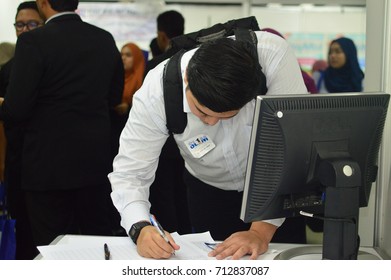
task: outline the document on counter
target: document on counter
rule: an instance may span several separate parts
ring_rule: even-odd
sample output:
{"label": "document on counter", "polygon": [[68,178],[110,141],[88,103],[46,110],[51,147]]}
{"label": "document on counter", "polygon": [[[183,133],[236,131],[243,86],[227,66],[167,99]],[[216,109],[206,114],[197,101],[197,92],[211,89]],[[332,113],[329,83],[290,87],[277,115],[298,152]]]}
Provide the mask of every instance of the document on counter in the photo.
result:
{"label": "document on counter", "polygon": [[[129,237],[94,236],[72,235],[66,235],[56,244],[37,247],[40,252],[43,260],[105,260],[104,244],[107,244],[110,251],[110,260],[149,260],[142,257],[137,253],[136,246]],[[207,256],[211,249],[211,244],[216,244],[209,232],[194,234],[179,235],[177,232],[171,234],[176,243],[180,246],[180,250],[177,250],[170,260],[198,260],[215,259]]]}

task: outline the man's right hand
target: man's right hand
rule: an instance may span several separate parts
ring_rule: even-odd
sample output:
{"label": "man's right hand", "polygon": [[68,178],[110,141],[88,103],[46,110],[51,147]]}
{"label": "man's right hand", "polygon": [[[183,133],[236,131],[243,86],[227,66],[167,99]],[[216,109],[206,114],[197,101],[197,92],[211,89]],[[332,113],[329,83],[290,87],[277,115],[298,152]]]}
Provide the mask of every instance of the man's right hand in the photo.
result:
{"label": "man's right hand", "polygon": [[168,232],[165,233],[171,244],[167,243],[154,226],[145,226],[141,231],[139,236],[137,240],[137,252],[143,257],[158,259],[167,259],[171,257],[175,251],[180,249],[180,246],[176,243]]}

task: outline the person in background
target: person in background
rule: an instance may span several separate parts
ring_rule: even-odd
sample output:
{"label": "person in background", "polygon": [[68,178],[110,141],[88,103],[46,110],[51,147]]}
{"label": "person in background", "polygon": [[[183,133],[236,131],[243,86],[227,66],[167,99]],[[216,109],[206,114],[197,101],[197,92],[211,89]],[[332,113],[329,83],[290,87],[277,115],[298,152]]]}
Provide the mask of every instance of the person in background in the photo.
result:
{"label": "person in background", "polygon": [[[311,93],[318,93],[318,88],[317,90],[316,85],[314,79],[305,71],[301,69],[302,76],[308,92]],[[270,28],[263,28],[262,31],[264,31],[272,33],[284,39],[285,39],[283,35],[281,33],[274,29]]]}
{"label": "person in background", "polygon": [[318,93],[318,89],[317,88],[314,80],[307,72],[302,69],[301,70],[302,76],[308,92],[313,94]]}
{"label": "person in background", "polygon": [[[44,23],[37,9],[36,1],[27,1],[23,2],[18,6],[14,25],[17,37],[23,33],[37,28],[43,25]],[[1,67],[0,74],[0,96],[4,97],[9,82],[9,78],[13,62],[13,59],[11,58]],[[14,53],[14,49],[12,53]]]}
{"label": "person in background", "polygon": [[171,56],[173,54],[169,51],[170,49],[170,43],[171,39],[177,36],[184,34],[184,26],[185,22],[184,18],[180,12],[174,10],[170,10],[162,13],[158,15],[157,20],[157,33],[156,42],[160,51],[162,54],[155,57],[147,62],[145,71],[145,75],[162,61]]}
{"label": "person in background", "polygon": [[[118,152],[119,142],[119,138],[123,128],[128,118],[130,110],[132,106],[132,101],[134,93],[141,87],[143,81],[145,68],[145,60],[143,52],[135,43],[129,42],[122,46],[121,50],[121,54],[124,70],[124,86],[121,103],[115,107],[115,108],[111,113],[111,141],[112,161]],[[115,235],[126,235],[123,229],[120,225],[120,217],[118,212],[113,205],[109,195],[108,195],[111,211],[111,222],[112,222]]]}
{"label": "person in background", "polygon": [[[33,241],[32,232],[24,200],[24,194],[21,188],[21,175],[22,153],[24,138],[24,124],[10,120],[4,120],[4,126],[6,139],[7,141],[5,153],[5,168],[4,181],[7,192],[7,199],[9,206],[10,216],[16,220],[16,259],[33,259],[38,253]],[[31,31],[43,25],[44,21],[40,15],[35,1],[27,1],[21,3],[17,8],[14,25],[17,38],[26,32]],[[13,57],[0,69],[0,92],[1,96],[8,98],[8,94],[19,94],[18,92],[12,93],[6,93],[10,81],[11,69],[13,68],[15,57]],[[19,82],[23,82],[23,77],[18,77]]]}
{"label": "person in background", "polygon": [[184,34],[184,22],[185,24],[184,18],[180,12],[174,10],[170,10],[162,13],[158,15],[157,20],[157,42],[159,47],[162,52],[166,52],[170,47],[170,43],[171,39],[177,36]]}
{"label": "person in background", "polygon": [[21,34],[18,38],[10,80],[5,98],[0,100],[0,119],[24,124],[21,172],[21,185],[30,222],[35,246],[48,245],[57,237],[64,234],[112,235],[108,214],[107,195],[108,182],[107,175],[111,171],[110,150],[110,120],[109,111],[121,102],[124,82],[124,72],[120,54],[113,37],[109,32],[84,22],[76,12],[79,0],[36,0],[38,8],[45,21],[45,25],[32,31]]}
{"label": "person in background", "polygon": [[15,44],[13,43],[7,42],[3,42],[1,43],[0,44],[0,69],[1,69],[3,65],[7,63],[14,55],[15,49]]}
{"label": "person in background", "polygon": [[6,139],[4,131],[4,126],[2,121],[0,121],[0,182],[3,182],[4,180],[5,162],[5,157],[6,143]]}
{"label": "person in background", "polygon": [[[1,43],[0,44],[0,72],[1,74],[1,69],[4,64],[5,64],[13,57],[15,48],[15,44],[7,42],[3,42]],[[4,173],[6,141],[4,130],[3,122],[0,122],[0,182],[4,182]],[[0,89],[0,97],[4,97],[5,91],[1,90],[1,87]],[[4,83],[1,76],[0,77],[0,85]]]}
{"label": "person in background", "polygon": [[326,70],[326,69],[328,66],[327,61],[322,59],[319,59],[317,60],[313,63],[311,71],[311,75],[313,75],[313,73],[318,71],[322,71]]}
{"label": "person in background", "polygon": [[157,41],[157,37],[156,37],[152,39],[149,45],[150,51],[152,58],[154,58],[164,53],[162,52],[164,51],[161,51],[158,45]]}
{"label": "person in background", "polygon": [[363,84],[364,74],[359,65],[356,46],[352,40],[346,37],[342,37],[332,41],[329,47],[328,58],[328,66],[324,72],[314,72],[313,76],[318,87],[320,93],[356,92],[361,92],[363,89]]}
{"label": "person in background", "polygon": [[127,116],[132,105],[132,99],[135,92],[141,87],[143,80],[143,76],[145,69],[145,59],[142,51],[136,44],[132,43],[126,43],[121,49],[121,53],[122,61],[124,66],[125,78],[124,89],[122,97],[122,102],[115,109],[118,114]]}
{"label": "person in background", "polygon": [[[268,32],[255,31],[258,43],[256,49],[252,43],[231,38],[223,38],[203,43],[200,47],[184,53],[180,61],[181,84],[183,84],[183,111],[187,119],[187,124],[183,133],[173,135],[186,164],[183,176],[188,190],[188,199],[191,224],[195,232],[209,231],[215,240],[224,240],[208,256],[224,259],[230,256],[235,260],[247,254],[253,259],[266,251],[274,233],[283,221],[282,219],[244,223],[240,218],[240,214],[252,124],[254,115],[255,97],[261,94],[307,94],[296,58],[287,42]],[[165,111],[162,79],[165,61],[149,72],[142,86],[134,96],[132,109],[127,123],[121,135],[119,152],[113,163],[113,171],[109,176],[113,191],[112,198],[115,206],[121,214],[121,224],[137,246],[138,253],[145,257],[158,259],[171,257],[174,250],[180,249],[167,231],[167,235],[172,247],[162,238],[154,226],[149,223],[150,207],[148,195],[159,160],[162,147],[169,136]],[[200,143],[197,149],[192,149],[194,143]],[[155,213],[158,220],[160,213]]]}
{"label": "person in background", "polygon": [[[184,162],[181,156],[178,148],[172,135],[170,135],[167,140],[162,150],[154,181],[150,189],[149,201],[152,203],[151,213],[159,213],[158,219],[168,231],[183,234],[189,233],[192,231],[189,220],[187,198],[187,188],[182,177],[177,174],[182,174],[184,170]],[[145,75],[159,63],[169,57],[173,54],[173,49],[170,49],[170,39],[184,34],[184,18],[178,11],[171,10],[161,13],[157,18],[157,35],[156,42],[162,54],[155,57],[149,61],[146,68]]]}
{"label": "person in background", "polygon": [[318,59],[320,60],[316,60],[312,66],[311,73],[311,78],[312,76],[315,82],[316,80],[316,88],[319,93],[320,86],[321,86],[320,84],[322,81],[323,80],[318,78],[322,75],[324,75],[324,72],[328,66],[327,61],[322,59]]}

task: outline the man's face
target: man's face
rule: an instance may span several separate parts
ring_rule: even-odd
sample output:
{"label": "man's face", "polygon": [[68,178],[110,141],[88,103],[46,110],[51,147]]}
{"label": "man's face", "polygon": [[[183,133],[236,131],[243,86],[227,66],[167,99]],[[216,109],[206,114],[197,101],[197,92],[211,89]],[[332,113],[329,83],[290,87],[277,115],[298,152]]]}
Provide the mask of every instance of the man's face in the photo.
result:
{"label": "man's face", "polygon": [[216,124],[221,120],[228,119],[233,117],[238,114],[239,110],[236,110],[224,112],[218,113],[220,112],[215,112],[204,106],[200,104],[194,96],[191,91],[187,86],[186,89],[186,96],[191,112],[196,116],[205,124],[210,125],[212,126]]}
{"label": "man's face", "polygon": [[37,11],[33,9],[22,9],[24,10],[20,10],[16,17],[15,23],[16,35],[18,36],[24,32],[26,32],[36,28],[43,25],[43,21]]}
{"label": "man's face", "polygon": [[212,126],[216,124],[221,120],[232,118],[238,114],[240,110],[235,110],[223,112],[215,112],[211,110],[207,107],[199,103],[197,99],[194,96],[188,85],[187,72],[184,77],[185,85],[186,86],[185,91],[187,101],[190,109],[193,114],[197,117],[205,124]]}
{"label": "man's face", "polygon": [[334,68],[340,68],[344,66],[346,62],[346,56],[344,52],[339,43],[335,42],[330,46],[329,55],[329,65]]}
{"label": "man's face", "polygon": [[131,71],[133,67],[134,63],[134,57],[130,48],[131,47],[125,46],[121,49],[121,53],[122,61],[124,66],[124,70],[127,71]]}

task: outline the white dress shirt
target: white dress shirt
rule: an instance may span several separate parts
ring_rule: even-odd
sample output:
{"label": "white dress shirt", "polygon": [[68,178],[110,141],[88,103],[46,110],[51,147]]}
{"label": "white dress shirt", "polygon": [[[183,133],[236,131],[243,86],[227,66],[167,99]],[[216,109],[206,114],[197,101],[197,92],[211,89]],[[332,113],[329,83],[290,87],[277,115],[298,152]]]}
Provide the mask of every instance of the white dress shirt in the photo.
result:
{"label": "white dress shirt", "polygon": [[[133,106],[126,125],[121,135],[119,152],[113,163],[113,171],[109,176],[113,191],[111,195],[114,204],[121,215],[121,224],[128,232],[132,224],[141,220],[149,220],[149,188],[154,179],[161,150],[169,134],[166,125],[162,82],[162,78],[164,66],[167,61],[165,61],[149,72],[142,86],[133,97]],[[190,111],[184,91],[184,110],[188,115],[187,127],[183,133],[174,136],[184,160],[187,170],[194,176],[205,183],[224,190],[232,190],[243,191],[255,100],[248,103],[233,118],[221,120],[214,126],[206,125],[194,115]],[[258,57],[267,81],[268,95],[281,94],[303,94],[307,93],[296,57],[285,40],[271,33],[260,31],[256,32],[258,40]],[[188,148],[190,141],[205,136],[216,146],[200,158],[196,158]],[[190,59],[196,50],[192,50],[184,54],[181,61],[182,78]],[[277,225],[281,225],[282,219],[267,221]]]}

